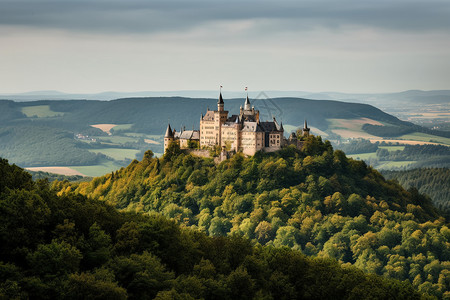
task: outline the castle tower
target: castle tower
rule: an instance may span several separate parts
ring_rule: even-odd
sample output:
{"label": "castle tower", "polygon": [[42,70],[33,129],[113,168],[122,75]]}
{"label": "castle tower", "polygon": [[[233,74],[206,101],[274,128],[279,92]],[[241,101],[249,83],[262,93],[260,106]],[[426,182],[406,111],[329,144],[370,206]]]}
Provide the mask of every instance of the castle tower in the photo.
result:
{"label": "castle tower", "polygon": [[218,111],[220,112],[224,111],[224,103],[221,92],[220,93],[217,105],[218,105]]}
{"label": "castle tower", "polygon": [[251,105],[249,100],[248,93],[246,99],[244,106],[244,111],[251,111]]}
{"label": "castle tower", "polygon": [[166,150],[170,144],[171,143],[174,141],[174,135],[170,125],[169,123],[164,137],[164,152],[165,154]]}
{"label": "castle tower", "polygon": [[224,103],[223,98],[221,92],[220,92],[218,101],[217,106],[218,104],[218,110],[214,112],[214,129],[216,138],[215,139],[216,143],[215,144],[219,146],[222,146],[222,124],[225,123],[228,117],[228,111],[224,111]]}
{"label": "castle tower", "polygon": [[310,134],[310,128],[307,127],[307,122],[305,118],[304,126],[303,131],[302,129],[303,137],[308,137]]}

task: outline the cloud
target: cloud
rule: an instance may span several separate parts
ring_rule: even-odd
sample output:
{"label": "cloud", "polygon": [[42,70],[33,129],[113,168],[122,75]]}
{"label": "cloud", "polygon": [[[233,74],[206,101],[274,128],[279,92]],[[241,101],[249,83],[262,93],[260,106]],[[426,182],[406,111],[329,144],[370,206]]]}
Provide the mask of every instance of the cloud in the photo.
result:
{"label": "cloud", "polygon": [[173,31],[185,31],[217,22],[241,22],[247,20],[270,20],[276,30],[287,30],[304,31],[312,28],[323,27],[338,30],[342,27],[348,26],[371,27],[399,31],[424,31],[433,30],[446,31],[450,30],[450,1],[388,1],[384,0],[378,1],[347,0],[341,1],[322,0],[308,1],[257,1],[253,0],[239,1],[215,1],[197,0],[153,1],[131,0],[127,1],[83,0],[58,0],[46,1],[26,0],[0,1],[0,25],[33,27],[97,33],[155,33]]}

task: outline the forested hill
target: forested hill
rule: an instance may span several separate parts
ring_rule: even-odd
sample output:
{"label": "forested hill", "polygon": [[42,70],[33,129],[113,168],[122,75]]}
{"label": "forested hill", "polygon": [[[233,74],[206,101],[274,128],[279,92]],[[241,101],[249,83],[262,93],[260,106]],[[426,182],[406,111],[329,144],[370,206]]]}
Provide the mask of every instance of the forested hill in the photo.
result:
{"label": "forested hill", "polygon": [[284,246],[300,250],[307,255],[333,258],[343,263],[350,263],[364,271],[402,280],[409,280],[419,290],[439,297],[448,296],[450,277],[450,231],[445,220],[432,205],[430,199],[418,193],[415,189],[405,190],[395,182],[387,181],[375,170],[367,166],[364,162],[348,159],[342,151],[334,151],[329,143],[310,136],[301,152],[291,147],[272,154],[257,153],[254,157],[246,158],[238,154],[216,166],[212,160],[182,154],[175,143],[163,158],[155,158],[148,151],[141,162],[134,161],[128,167],[86,183],[75,184],[59,183],[55,186],[63,194],[72,190],[104,201],[126,211],[157,211],[185,226],[194,228],[211,236],[241,235],[263,245]]}
{"label": "forested hill", "polygon": [[432,198],[435,205],[443,210],[450,212],[450,168],[422,168],[420,169],[416,169],[404,171],[383,171],[383,175],[387,178],[391,179],[395,179],[403,186],[408,188],[413,187],[418,189],[420,193],[427,194]]}
{"label": "forested hill", "polygon": [[415,290],[409,283],[367,274],[350,266],[341,266],[330,260],[318,258],[309,258],[297,251],[285,248],[252,246],[248,240],[240,237],[209,237],[195,230],[182,229],[173,222],[157,215],[147,215],[119,212],[105,203],[78,194],[68,193],[58,196],[55,191],[50,189],[46,181],[33,182],[30,175],[18,167],[0,158],[0,291],[0,299],[266,299],[361,299],[369,296],[375,299],[429,299]]}
{"label": "forested hill", "polygon": [[[183,125],[187,127],[197,124],[200,116],[208,108],[215,109],[217,105],[217,99],[170,97],[152,97],[150,98],[128,98],[109,101],[78,100],[18,102],[0,100],[0,124],[9,125],[13,122],[17,125],[30,124],[82,131],[92,124],[106,123],[123,124],[133,124],[133,131],[154,134],[161,134],[166,129],[168,118],[175,129]],[[296,98],[277,98],[273,99],[251,99],[253,105],[260,110],[262,120],[269,119],[275,116],[286,124],[301,125],[305,119],[318,128],[326,129],[328,125],[326,119],[331,118],[359,118],[364,117],[393,124],[404,124],[400,120],[370,105],[326,100],[321,101]],[[22,112],[22,108],[32,106],[48,106],[54,116],[46,118],[27,118]],[[243,104],[243,99],[225,99],[225,108],[232,113],[239,113],[239,107]]]}

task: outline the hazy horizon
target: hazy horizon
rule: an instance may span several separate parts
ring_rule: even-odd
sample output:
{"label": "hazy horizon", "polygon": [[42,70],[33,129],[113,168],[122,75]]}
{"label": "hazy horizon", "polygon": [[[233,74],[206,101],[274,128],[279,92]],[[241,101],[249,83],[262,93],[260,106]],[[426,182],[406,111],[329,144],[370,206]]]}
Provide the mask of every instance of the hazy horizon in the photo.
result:
{"label": "hazy horizon", "polygon": [[381,1],[373,2],[350,0],[336,2],[328,0],[316,1],[204,1],[107,1],[37,1],[25,0],[12,2],[0,0],[0,83],[0,95],[46,90],[93,94],[109,91],[141,92],[149,91],[214,90],[222,84],[227,91],[242,91],[246,85],[250,91],[307,91],[314,93],[328,91],[347,93],[388,93],[412,90],[450,90],[450,3],[446,1]]}

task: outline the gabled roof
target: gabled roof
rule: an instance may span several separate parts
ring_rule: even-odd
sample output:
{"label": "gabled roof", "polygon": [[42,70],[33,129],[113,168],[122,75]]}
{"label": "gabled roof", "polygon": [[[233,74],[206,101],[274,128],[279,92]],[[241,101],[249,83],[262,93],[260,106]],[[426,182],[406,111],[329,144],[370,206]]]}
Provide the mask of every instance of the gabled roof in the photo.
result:
{"label": "gabled roof", "polygon": [[180,139],[193,140],[199,140],[199,131],[197,130],[186,130],[182,132],[179,137]]}
{"label": "gabled roof", "polygon": [[264,132],[273,132],[278,131],[278,132],[282,131],[282,127],[280,126],[275,122],[260,122],[261,128],[262,128]]}
{"label": "gabled roof", "polygon": [[239,123],[239,115],[231,115],[227,120],[227,122],[236,122],[237,119]]}
{"label": "gabled roof", "polygon": [[214,121],[214,111],[210,111],[208,110],[203,118],[204,121]]}

